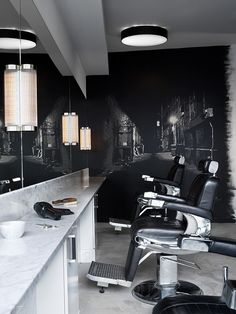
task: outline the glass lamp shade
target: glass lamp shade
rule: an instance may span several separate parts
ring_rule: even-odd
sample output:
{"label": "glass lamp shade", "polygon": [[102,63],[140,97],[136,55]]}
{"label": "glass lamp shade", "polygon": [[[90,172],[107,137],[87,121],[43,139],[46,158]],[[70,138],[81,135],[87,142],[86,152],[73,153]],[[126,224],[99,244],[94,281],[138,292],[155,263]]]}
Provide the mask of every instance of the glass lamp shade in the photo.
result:
{"label": "glass lamp shade", "polygon": [[87,127],[82,127],[80,130],[80,149],[83,150],[91,150],[91,128]]}
{"label": "glass lamp shade", "polygon": [[72,113],[64,113],[62,117],[62,141],[64,145],[74,145],[78,144],[79,140],[78,135],[78,122],[79,124],[78,115],[74,112],[70,112]]}
{"label": "glass lamp shade", "polygon": [[8,131],[34,131],[37,124],[37,75],[33,65],[27,64],[20,65],[7,65],[4,74],[4,101],[5,121],[5,125]]}

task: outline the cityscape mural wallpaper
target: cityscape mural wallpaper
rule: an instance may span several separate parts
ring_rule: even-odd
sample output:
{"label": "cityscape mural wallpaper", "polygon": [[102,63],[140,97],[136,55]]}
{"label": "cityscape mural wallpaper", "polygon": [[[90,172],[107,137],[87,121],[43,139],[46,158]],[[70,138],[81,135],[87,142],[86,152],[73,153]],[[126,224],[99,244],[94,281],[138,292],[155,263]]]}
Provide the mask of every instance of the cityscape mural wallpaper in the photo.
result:
{"label": "cityscape mural wallpaper", "polygon": [[[229,177],[229,170],[227,140],[227,116],[228,96],[226,75],[229,65],[228,59],[229,47],[209,47],[203,48],[180,49],[123,53],[113,53],[109,55],[110,74],[109,78],[89,77],[88,82],[88,101],[91,108],[90,115],[98,134],[103,132],[101,123],[93,115],[94,106],[101,108],[109,107],[111,103],[120,109],[127,117],[126,127],[122,123],[113,125],[106,137],[114,140],[102,150],[109,160],[113,160],[113,167],[103,163],[96,168],[101,169],[108,175],[108,179],[104,185],[104,197],[101,197],[102,209],[101,216],[106,220],[107,216],[128,218],[136,205],[135,199],[139,190],[140,194],[144,187],[141,181],[141,174],[150,174],[160,177],[166,177],[171,166],[175,155],[184,155],[186,162],[186,168],[182,190],[182,195],[186,196],[190,185],[198,171],[197,167],[200,160],[210,158],[219,162],[219,170],[217,174],[221,179],[215,209],[215,220],[220,221],[229,221],[234,220],[234,211],[231,205],[231,192],[227,184]],[[104,122],[109,120],[109,110],[103,112]],[[91,164],[96,164],[96,160]]]}
{"label": "cityscape mural wallpaper", "polygon": [[[215,207],[215,221],[235,221],[235,200],[234,192],[236,185],[235,179],[231,174],[236,172],[236,155],[233,143],[236,132],[233,120],[235,114],[236,52],[235,47],[205,47],[184,49],[141,51],[109,54],[109,76],[87,76],[87,99],[85,99],[73,78],[61,76],[47,55],[25,55],[24,59],[36,65],[38,72],[38,110],[39,126],[35,132],[27,132],[23,133],[24,153],[24,182],[28,185],[84,168],[89,166],[91,175],[102,175],[107,177],[99,194],[98,221],[108,221],[109,217],[129,219],[136,205],[136,195],[146,189],[141,179],[141,174],[148,174],[160,177],[166,177],[176,155],[184,155],[186,166],[181,195],[186,196],[190,184],[198,171],[197,166],[200,160],[210,158],[219,162],[219,170],[217,174],[221,180]],[[20,175],[20,141],[17,132],[6,132],[3,119],[3,89],[0,89],[0,147],[1,151],[0,166],[1,181]],[[92,130],[92,151],[81,151],[78,145],[70,150],[61,143],[61,115],[68,110],[69,87],[72,109],[79,114],[79,126],[88,125]],[[16,62],[13,55],[1,54],[0,68],[1,67],[0,83],[3,87],[3,73],[5,64]]]}

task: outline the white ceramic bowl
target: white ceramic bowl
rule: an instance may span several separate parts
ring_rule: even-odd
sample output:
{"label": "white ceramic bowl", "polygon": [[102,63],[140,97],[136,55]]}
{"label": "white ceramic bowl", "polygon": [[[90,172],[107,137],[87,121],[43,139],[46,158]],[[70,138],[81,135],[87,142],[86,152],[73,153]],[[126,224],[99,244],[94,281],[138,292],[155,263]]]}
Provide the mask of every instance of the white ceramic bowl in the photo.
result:
{"label": "white ceramic bowl", "polygon": [[16,239],[22,237],[24,233],[25,229],[25,222],[23,221],[8,221],[0,223],[0,230],[3,237],[7,239]]}

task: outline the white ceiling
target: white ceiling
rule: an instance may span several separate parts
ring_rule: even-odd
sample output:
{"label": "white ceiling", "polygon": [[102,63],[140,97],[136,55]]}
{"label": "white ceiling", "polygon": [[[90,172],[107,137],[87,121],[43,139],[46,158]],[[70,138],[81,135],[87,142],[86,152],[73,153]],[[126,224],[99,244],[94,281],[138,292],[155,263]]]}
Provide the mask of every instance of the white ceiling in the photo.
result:
{"label": "white ceiling", "polygon": [[[20,22],[23,30],[31,30],[32,32],[32,27],[27,23],[23,17],[21,17],[21,22],[17,12],[12,5],[10,1],[6,0],[2,0],[1,2],[0,0],[0,28],[12,28],[19,29]],[[39,40],[35,48],[29,50],[28,52],[33,53],[45,53],[45,50]],[[16,52],[14,51],[8,50],[4,50],[0,49],[0,52],[3,53]]]}
{"label": "white ceiling", "polygon": [[[108,74],[108,52],[139,50],[141,48],[134,48],[122,45],[120,41],[120,33],[122,29],[132,25],[149,24],[159,25],[168,29],[169,37],[167,44],[151,48],[155,49],[169,49],[185,47],[194,47],[236,44],[236,0],[144,0],[21,0],[22,6],[22,28],[28,28],[34,31],[40,39],[40,44],[30,52],[47,52],[63,75],[73,75],[86,95],[86,75],[103,75]],[[20,0],[1,0],[0,5],[0,27],[18,27],[19,23],[18,13]]]}
{"label": "white ceiling", "polygon": [[186,47],[221,45],[226,45],[236,43],[236,0],[230,0],[162,0],[103,0],[105,22],[108,51],[122,51],[133,50],[132,48],[122,45],[120,41],[120,31],[124,28],[134,25],[145,24],[152,24],[161,26],[167,28],[169,35],[169,41],[165,44],[152,49],[163,49]]}

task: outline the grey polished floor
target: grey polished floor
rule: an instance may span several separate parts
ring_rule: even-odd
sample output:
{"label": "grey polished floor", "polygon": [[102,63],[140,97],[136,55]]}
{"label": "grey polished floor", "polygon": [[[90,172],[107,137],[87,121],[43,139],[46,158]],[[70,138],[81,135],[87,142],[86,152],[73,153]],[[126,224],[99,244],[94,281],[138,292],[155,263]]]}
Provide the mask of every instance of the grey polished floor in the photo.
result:
{"label": "grey polished floor", "polygon": [[[117,314],[121,313],[136,314],[152,314],[152,306],[147,304],[142,303],[133,298],[131,291],[135,284],[150,279],[154,279],[156,275],[156,260],[155,256],[151,256],[139,266],[135,279],[131,288],[127,288],[119,286],[110,286],[106,290],[104,294],[99,293],[96,283],[87,279],[86,275],[90,264],[80,264],[80,314]],[[222,284],[223,284],[222,267],[225,265],[229,267],[230,273],[230,278],[236,279],[236,259],[216,254],[208,253],[197,253],[199,254],[185,256],[184,258],[190,261],[193,261],[198,264],[201,270],[195,270],[181,266],[179,266],[179,278],[190,281],[200,286],[203,290],[205,294],[211,294],[216,295],[221,294]],[[113,228],[109,224],[99,223],[97,226],[97,244],[96,257],[97,261],[121,265],[125,264],[129,241],[129,231],[125,230],[118,234],[114,232]],[[218,236],[232,238],[236,239],[236,224],[213,224],[212,233]]]}

